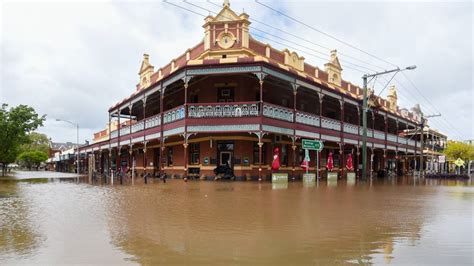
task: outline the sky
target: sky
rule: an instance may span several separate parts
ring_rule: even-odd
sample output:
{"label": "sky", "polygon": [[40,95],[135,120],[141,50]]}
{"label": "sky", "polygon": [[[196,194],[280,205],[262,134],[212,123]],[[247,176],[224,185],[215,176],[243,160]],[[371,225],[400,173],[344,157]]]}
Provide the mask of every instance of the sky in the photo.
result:
{"label": "sky", "polygon": [[[13,106],[24,104],[34,107],[38,113],[47,115],[47,121],[38,130],[57,142],[76,141],[76,132],[74,126],[54,119],[73,121],[80,124],[80,142],[92,139],[92,134],[105,128],[108,118],[107,108],[134,92],[143,53],[148,53],[152,64],[158,69],[201,41],[204,36],[203,17],[160,1],[42,1],[0,0],[1,51],[0,56],[0,102]],[[416,70],[399,73],[391,83],[397,86],[399,106],[409,109],[419,102],[426,116],[441,113],[441,117],[430,118],[428,124],[446,134],[451,139],[474,139],[473,60],[473,5],[471,1],[277,1],[259,0],[263,3],[299,21],[304,22],[306,26],[262,6],[252,0],[244,1],[230,0],[231,8],[238,13],[245,11],[253,19],[251,33],[254,37],[279,49],[288,48],[305,57],[305,61],[323,69],[331,49],[337,49],[343,69],[342,78],[360,86],[362,74],[401,66],[417,65]],[[391,76],[387,75],[369,84],[377,94],[385,96],[388,89],[383,90]],[[202,1],[187,1],[218,13],[222,0]],[[205,15],[210,13],[181,1],[168,1]],[[275,28],[270,28],[256,21],[265,22]],[[285,30],[293,35],[288,35],[275,29]]]}

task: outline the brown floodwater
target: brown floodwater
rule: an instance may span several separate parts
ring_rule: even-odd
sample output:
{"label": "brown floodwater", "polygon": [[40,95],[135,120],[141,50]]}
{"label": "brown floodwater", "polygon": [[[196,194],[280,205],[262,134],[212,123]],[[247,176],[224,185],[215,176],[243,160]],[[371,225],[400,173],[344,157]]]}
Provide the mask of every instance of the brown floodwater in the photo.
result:
{"label": "brown floodwater", "polygon": [[248,264],[254,265],[363,264],[473,264],[473,214],[474,188],[470,181],[458,181],[400,178],[352,184],[323,182],[312,185],[304,185],[300,182],[291,182],[286,186],[252,182],[220,182],[168,180],[166,184],[156,182],[146,185],[140,182],[124,185],[92,185],[76,180],[52,180],[0,181],[0,264],[114,264],[210,264],[225,265]]}

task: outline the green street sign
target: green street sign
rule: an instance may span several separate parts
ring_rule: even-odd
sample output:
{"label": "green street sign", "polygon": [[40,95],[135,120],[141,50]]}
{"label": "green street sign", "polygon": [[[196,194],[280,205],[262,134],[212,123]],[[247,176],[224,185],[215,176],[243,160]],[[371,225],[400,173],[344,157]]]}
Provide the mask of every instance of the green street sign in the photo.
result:
{"label": "green street sign", "polygon": [[314,150],[318,151],[318,152],[322,150],[324,146],[322,141],[317,140],[303,139],[302,140],[302,148],[308,150]]}
{"label": "green street sign", "polygon": [[465,162],[460,158],[459,158],[453,163],[459,167],[463,166]]}

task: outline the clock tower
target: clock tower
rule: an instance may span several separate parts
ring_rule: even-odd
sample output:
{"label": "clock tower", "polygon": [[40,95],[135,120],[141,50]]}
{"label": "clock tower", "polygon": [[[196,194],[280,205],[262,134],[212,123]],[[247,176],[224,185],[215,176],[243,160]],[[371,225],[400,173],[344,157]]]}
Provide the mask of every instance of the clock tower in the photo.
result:
{"label": "clock tower", "polygon": [[200,59],[225,58],[252,56],[252,52],[248,50],[249,46],[249,24],[250,26],[249,17],[245,12],[238,15],[230,8],[230,4],[228,0],[223,2],[223,8],[215,17],[210,15],[205,18],[205,23],[202,27],[205,29],[204,46],[205,52]]}

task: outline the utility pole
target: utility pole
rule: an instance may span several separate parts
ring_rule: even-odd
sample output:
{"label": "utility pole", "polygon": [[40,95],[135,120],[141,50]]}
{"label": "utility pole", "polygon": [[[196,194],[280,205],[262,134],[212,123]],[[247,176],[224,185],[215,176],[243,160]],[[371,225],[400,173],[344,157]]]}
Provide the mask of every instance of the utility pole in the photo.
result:
{"label": "utility pole", "polygon": [[398,68],[372,74],[366,74],[362,76],[363,82],[363,101],[362,116],[363,122],[362,120],[363,125],[362,148],[362,174],[361,179],[366,181],[367,175],[367,113],[368,109],[367,88],[367,81],[368,77],[373,78],[377,76],[395,72],[399,73],[398,72],[406,70],[414,70],[417,66],[410,66],[403,69]]}
{"label": "utility pole", "polygon": [[368,105],[367,92],[367,75],[363,75],[363,106],[362,110],[363,130],[362,142],[363,140],[362,151],[362,172],[361,179],[365,180],[367,176],[367,109]]}

